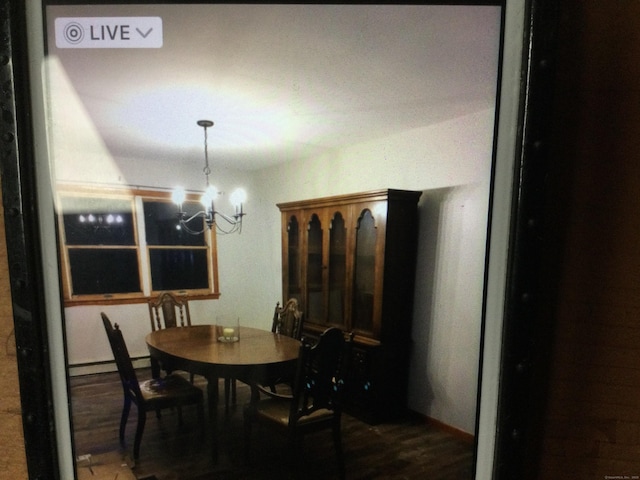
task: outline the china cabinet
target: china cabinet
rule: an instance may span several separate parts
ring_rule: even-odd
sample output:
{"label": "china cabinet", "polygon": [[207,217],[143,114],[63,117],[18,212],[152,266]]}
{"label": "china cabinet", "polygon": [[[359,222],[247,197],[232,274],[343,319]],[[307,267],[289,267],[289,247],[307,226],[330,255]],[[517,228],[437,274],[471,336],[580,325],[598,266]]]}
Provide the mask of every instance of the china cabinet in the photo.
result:
{"label": "china cabinet", "polygon": [[367,421],[374,423],[392,418],[406,409],[406,400],[413,302],[417,235],[417,205],[421,192],[386,189],[360,193],[278,204],[282,218],[282,274],[284,299],[296,298],[304,313],[304,337],[313,339],[331,325],[354,334],[355,347],[350,372],[346,407],[354,414]]}

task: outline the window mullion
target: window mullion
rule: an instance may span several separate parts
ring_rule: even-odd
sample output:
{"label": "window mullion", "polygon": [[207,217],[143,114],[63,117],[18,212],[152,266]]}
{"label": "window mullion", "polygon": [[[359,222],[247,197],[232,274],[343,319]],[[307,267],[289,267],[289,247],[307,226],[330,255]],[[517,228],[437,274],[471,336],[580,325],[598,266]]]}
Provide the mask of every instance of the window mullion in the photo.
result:
{"label": "window mullion", "polygon": [[149,259],[149,250],[147,242],[146,231],[144,216],[143,199],[139,196],[135,196],[135,210],[136,222],[138,230],[138,239],[139,255],[140,273],[142,284],[143,292],[145,296],[149,296],[151,292],[151,277]]}

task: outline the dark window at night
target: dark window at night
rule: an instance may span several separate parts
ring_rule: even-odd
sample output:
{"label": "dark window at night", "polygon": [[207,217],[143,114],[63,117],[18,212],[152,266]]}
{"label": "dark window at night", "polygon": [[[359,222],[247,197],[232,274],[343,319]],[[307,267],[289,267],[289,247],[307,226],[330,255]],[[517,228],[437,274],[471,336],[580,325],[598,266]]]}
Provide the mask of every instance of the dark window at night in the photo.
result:
{"label": "dark window at night", "polygon": [[[170,290],[184,290],[205,289],[209,288],[209,281],[207,255],[207,247],[204,233],[193,235],[178,226],[176,206],[172,203],[149,200],[144,200],[144,207],[145,226],[150,262],[151,278],[152,282],[151,287],[153,291]],[[203,208],[199,203],[191,202],[184,202],[183,207],[188,219]],[[200,217],[191,221],[190,228],[199,231],[205,228],[204,222]]]}
{"label": "dark window at night", "polygon": [[64,197],[62,201],[64,230],[66,245],[136,245],[133,222],[133,208],[131,200],[78,197]]}
{"label": "dark window at night", "polygon": [[69,259],[72,282],[73,295],[108,294],[141,292],[137,251],[133,249],[122,250],[118,249],[74,249],[69,252]]}
{"label": "dark window at night", "polygon": [[[192,246],[206,246],[204,233],[197,235],[193,235],[178,227],[177,208],[173,203],[148,200],[144,200],[144,211],[146,239],[148,245],[160,245],[167,246],[171,245]],[[183,208],[188,218],[203,209],[199,203],[190,203],[184,202]],[[190,225],[193,230],[202,230],[204,224],[202,219],[194,219]]]}
{"label": "dark window at night", "polygon": [[156,291],[165,290],[200,289],[204,289],[209,288],[207,262],[207,253],[205,249],[151,249],[149,253],[150,255],[150,264],[152,283],[152,290]]}

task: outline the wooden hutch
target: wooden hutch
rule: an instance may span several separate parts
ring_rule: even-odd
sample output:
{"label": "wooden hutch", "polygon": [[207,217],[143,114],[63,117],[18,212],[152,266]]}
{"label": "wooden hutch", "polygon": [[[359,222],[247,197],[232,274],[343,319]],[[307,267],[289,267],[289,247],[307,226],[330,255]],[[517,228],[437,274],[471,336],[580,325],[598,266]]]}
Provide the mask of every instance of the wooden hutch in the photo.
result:
{"label": "wooden hutch", "polygon": [[355,345],[346,403],[347,410],[365,421],[375,423],[396,417],[406,410],[417,239],[417,205],[421,192],[385,189],[375,191],[278,204],[282,217],[282,258],[284,299],[296,298],[304,313],[304,336],[314,338],[331,325],[354,334]]}

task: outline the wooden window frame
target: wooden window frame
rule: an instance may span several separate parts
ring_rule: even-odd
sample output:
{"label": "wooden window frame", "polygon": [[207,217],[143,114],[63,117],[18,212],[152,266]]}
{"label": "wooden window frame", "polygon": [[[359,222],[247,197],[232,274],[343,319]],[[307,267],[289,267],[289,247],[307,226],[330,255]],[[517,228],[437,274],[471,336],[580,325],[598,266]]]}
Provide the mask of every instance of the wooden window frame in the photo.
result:
{"label": "wooden window frame", "polygon": [[[152,289],[150,258],[150,251],[154,249],[173,248],[154,245],[147,245],[145,236],[143,202],[147,200],[171,203],[171,192],[163,190],[61,184],[57,186],[57,207],[56,215],[58,223],[58,248],[64,306],[126,304],[145,303],[152,297],[156,296],[161,292]],[[80,245],[69,246],[66,244],[62,204],[62,198],[67,196],[79,197],[130,200],[132,206],[135,246],[115,247],[136,249],[141,288],[139,292],[98,294],[72,294],[71,269],[69,258],[69,249],[87,248]],[[187,289],[171,290],[171,292],[195,299],[217,299],[220,295],[219,289],[216,234],[215,229],[205,231],[205,247],[184,247],[207,249],[207,269],[209,289]],[[199,195],[190,192],[185,200],[199,202]],[[99,246],[91,245],[91,248],[113,249],[113,246]]]}

